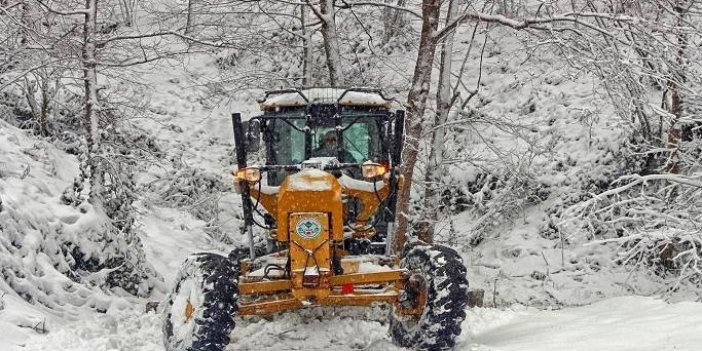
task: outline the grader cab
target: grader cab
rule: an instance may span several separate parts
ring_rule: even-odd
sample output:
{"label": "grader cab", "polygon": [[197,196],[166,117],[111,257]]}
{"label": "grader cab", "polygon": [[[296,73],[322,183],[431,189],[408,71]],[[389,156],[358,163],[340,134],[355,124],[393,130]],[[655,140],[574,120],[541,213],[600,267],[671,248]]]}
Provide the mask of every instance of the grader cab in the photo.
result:
{"label": "grader cab", "polygon": [[[226,257],[210,253],[198,254],[185,261],[165,308],[164,335],[167,350],[225,350],[237,315],[265,315],[306,308],[329,306],[366,306],[379,303],[389,306],[389,332],[392,340],[401,346],[425,350],[451,349],[464,321],[468,287],[466,271],[458,254],[450,248],[413,241],[405,247],[402,260],[391,253],[397,192],[405,184],[400,172],[405,112],[392,109],[393,102],[377,90],[362,89],[311,88],[268,92],[259,102],[263,113],[244,122],[239,114],[232,115],[238,169],[233,173],[235,189],[242,194],[243,231],[248,237],[248,247],[235,249]],[[249,166],[249,159],[257,157],[266,164]]]}

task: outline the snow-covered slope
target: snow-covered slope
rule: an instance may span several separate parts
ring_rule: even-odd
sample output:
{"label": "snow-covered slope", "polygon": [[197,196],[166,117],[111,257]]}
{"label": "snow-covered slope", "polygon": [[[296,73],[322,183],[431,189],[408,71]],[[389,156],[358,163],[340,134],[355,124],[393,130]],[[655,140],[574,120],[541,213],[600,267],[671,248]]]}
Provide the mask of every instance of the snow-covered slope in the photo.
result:
{"label": "snow-covered slope", "polygon": [[[654,274],[655,267],[644,265],[623,265],[616,261],[624,249],[617,243],[593,243],[598,239],[617,236],[603,229],[599,232],[564,215],[569,207],[606,190],[621,176],[641,171],[642,155],[631,150],[632,133],[620,122],[598,79],[572,66],[546,49],[534,51],[527,50],[511,31],[495,29],[488,34],[495,44],[488,47],[483,58],[480,91],[470,106],[473,110],[453,118],[467,121],[450,130],[447,154],[447,173],[442,182],[448,194],[437,240],[462,250],[470,272],[472,287],[486,290],[486,303],[500,305],[517,303],[544,308],[589,304],[606,298],[634,294],[663,296],[672,301],[698,300],[702,291],[694,284],[682,284],[674,290],[676,275]],[[470,67],[465,80],[474,82],[479,67]],[[480,60],[479,51],[472,58],[475,63]]]}
{"label": "snow-covered slope", "polygon": [[[14,344],[21,344],[31,334],[53,330],[56,325],[78,319],[81,310],[92,308],[106,310],[116,306],[125,306],[118,299],[114,301],[98,290],[70,279],[75,272],[70,271],[64,244],[68,242],[78,242],[80,237],[99,225],[104,218],[94,213],[91,207],[74,208],[61,203],[60,198],[64,190],[71,185],[78,172],[76,159],[57,149],[49,143],[34,138],[0,119],[0,195],[2,202],[0,213],[0,270],[2,274],[0,283],[0,349],[5,349]],[[96,275],[95,280],[101,279]]]}

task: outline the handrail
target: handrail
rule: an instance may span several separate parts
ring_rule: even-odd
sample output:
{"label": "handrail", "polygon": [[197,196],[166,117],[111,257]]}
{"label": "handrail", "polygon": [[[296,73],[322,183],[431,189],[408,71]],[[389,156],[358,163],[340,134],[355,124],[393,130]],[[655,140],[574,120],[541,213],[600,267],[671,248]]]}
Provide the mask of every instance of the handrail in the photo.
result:
{"label": "handrail", "polygon": [[[281,170],[288,171],[300,171],[303,169],[302,164],[295,164],[291,165],[271,165],[253,166],[258,168],[262,172]],[[354,168],[361,168],[363,164],[361,163],[336,163],[334,164],[328,164],[323,166],[322,170],[327,171],[341,170],[345,169]]]}
{"label": "handrail", "polygon": [[264,98],[257,100],[257,102],[262,103],[263,103],[267,100],[269,96],[274,95],[279,95],[289,93],[296,93],[302,97],[305,101],[305,102],[309,103],[309,99],[304,95],[300,89],[295,88],[293,89],[282,89],[278,90],[266,91],[265,94]]}
{"label": "handrail", "polygon": [[374,88],[354,87],[350,87],[352,88],[346,88],[342,94],[341,94],[337,100],[337,103],[339,103],[347,93],[352,92],[373,93],[377,94],[383,99],[387,101],[392,101],[395,99],[393,98],[389,99],[384,95],[382,90],[380,89]]}
{"label": "handrail", "polygon": [[309,98],[304,94],[303,90],[316,89],[334,89],[343,90],[343,91],[336,101],[337,104],[350,92],[373,93],[379,96],[387,102],[396,101],[396,99],[386,97],[381,89],[364,87],[350,87],[346,88],[334,87],[304,87],[302,88],[295,88],[274,90],[266,91],[264,98],[256,100],[259,103],[264,103],[272,96],[291,93],[295,93],[302,97],[305,103],[310,103]]}

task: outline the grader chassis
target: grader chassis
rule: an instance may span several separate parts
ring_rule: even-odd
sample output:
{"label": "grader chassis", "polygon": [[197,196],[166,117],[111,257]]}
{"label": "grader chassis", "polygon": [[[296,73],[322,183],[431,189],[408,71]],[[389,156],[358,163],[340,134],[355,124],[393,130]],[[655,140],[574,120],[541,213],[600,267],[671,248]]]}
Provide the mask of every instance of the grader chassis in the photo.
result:
{"label": "grader chassis", "polygon": [[[312,88],[269,92],[259,101],[263,114],[246,122],[236,113],[232,116],[238,169],[234,173],[236,190],[242,194],[244,221],[243,231],[249,238],[248,248],[236,248],[226,257],[213,254],[198,254],[186,260],[165,308],[164,335],[167,350],[224,350],[229,342],[229,333],[235,327],[234,315],[266,315],[310,307],[337,306],[367,306],[377,303],[390,305],[389,333],[393,341],[401,346],[427,350],[452,348],[465,315],[468,284],[465,269],[458,254],[450,248],[413,242],[406,247],[402,260],[390,254],[396,194],[405,183],[400,174],[404,111],[391,111],[392,103],[378,90],[359,89]],[[263,138],[266,166],[248,166],[249,153],[260,153],[261,134]],[[254,225],[264,229],[259,235],[254,235]]]}

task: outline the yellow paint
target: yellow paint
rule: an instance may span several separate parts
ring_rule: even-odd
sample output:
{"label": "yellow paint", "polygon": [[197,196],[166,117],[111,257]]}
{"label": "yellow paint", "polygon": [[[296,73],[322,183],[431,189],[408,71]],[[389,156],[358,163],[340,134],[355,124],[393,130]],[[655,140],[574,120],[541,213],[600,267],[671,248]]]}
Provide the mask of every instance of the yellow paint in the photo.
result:
{"label": "yellow paint", "polygon": [[[278,219],[279,228],[287,228],[287,216],[292,212],[331,212],[332,224],[332,233],[334,242],[343,240],[343,205],[341,201],[342,194],[356,198],[361,202],[363,210],[353,219],[356,224],[354,237],[361,238],[369,238],[375,235],[375,228],[365,226],[372,215],[376,213],[381,203],[389,194],[389,188],[388,183],[376,192],[345,188],[329,173],[323,176],[318,175],[312,176],[307,175],[303,178],[314,182],[325,181],[331,183],[331,191],[303,191],[291,189],[288,178],[282,183],[277,194],[268,194],[258,191],[256,184],[251,184],[250,189],[251,197],[260,203],[267,212]],[[286,231],[278,231],[278,241],[287,242],[288,236]],[[400,190],[404,185],[404,179],[400,176],[399,185]]]}
{"label": "yellow paint", "polygon": [[[361,262],[355,257],[346,257],[341,260],[345,274],[335,276],[331,260],[335,253],[339,258],[349,254],[340,247],[344,238],[343,227],[344,219],[343,196],[355,197],[361,202],[363,210],[356,217],[355,237],[372,237],[376,231],[367,225],[371,216],[376,213],[380,204],[389,194],[388,183],[376,192],[345,188],[329,173],[316,171],[297,173],[293,180],[289,175],[280,185],[277,194],[258,193],[256,183],[250,183],[251,195],[270,214],[276,218],[277,229],[270,231],[270,236],[288,247],[288,251],[272,254],[290,256],[290,278],[274,279],[269,280],[247,276],[244,272],[261,268],[253,262],[242,261],[242,274],[239,288],[242,296],[252,296],[255,302],[240,304],[238,313],[244,315],[261,315],[302,308],[307,305],[328,306],[365,306],[375,303],[391,303],[399,313],[412,314],[421,313],[422,307],[404,311],[398,303],[398,296],[403,287],[407,271],[400,269],[381,272],[357,273]],[[387,287],[380,293],[339,294],[339,287],[346,284],[355,285],[381,284]],[[310,227],[302,227],[307,223],[315,224]],[[310,276],[305,287],[305,275]],[[315,287],[309,283],[319,281]],[[304,230],[312,227],[316,230]],[[399,185],[403,186],[402,178]]]}
{"label": "yellow paint", "polygon": [[186,321],[190,321],[192,318],[194,312],[194,308],[191,302],[188,300],[186,305],[185,312]]}
{"label": "yellow paint", "polygon": [[[334,176],[325,172],[315,172],[311,174],[298,174],[298,179],[295,180],[296,183],[301,181],[318,184],[326,182],[329,186],[329,190],[300,190],[296,189],[290,176],[286,177],[279,188],[276,209],[277,211],[276,216],[278,228],[290,228],[289,224],[289,216],[293,213],[314,212],[327,213],[330,218],[330,227],[329,229],[330,241],[339,241],[343,240],[343,204],[341,200],[342,193],[342,189],[340,184]],[[284,242],[288,242],[289,238],[289,233],[285,230],[278,230],[278,241]]]}
{"label": "yellow paint", "polygon": [[[296,298],[300,299],[313,296],[319,301],[330,293],[328,281],[331,275],[331,245],[329,229],[329,215],[324,212],[297,212],[289,214],[289,222],[290,254],[290,264],[293,294]],[[296,228],[301,224],[309,221],[321,224],[320,232],[311,234],[315,237],[306,237],[300,234]],[[304,274],[315,275],[319,276],[319,284],[316,288],[305,287],[303,283]]]}

